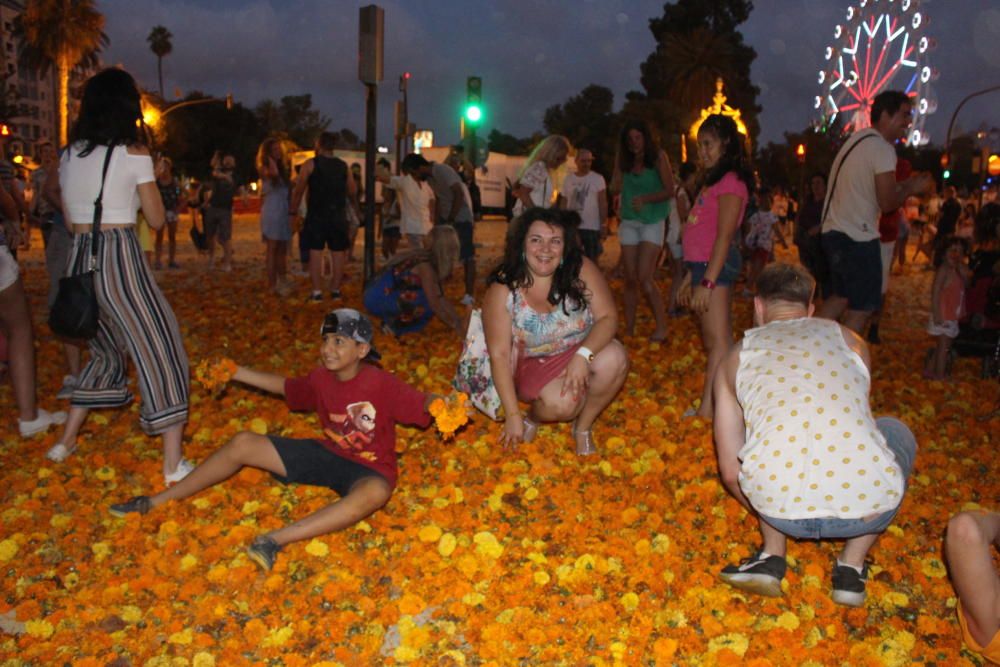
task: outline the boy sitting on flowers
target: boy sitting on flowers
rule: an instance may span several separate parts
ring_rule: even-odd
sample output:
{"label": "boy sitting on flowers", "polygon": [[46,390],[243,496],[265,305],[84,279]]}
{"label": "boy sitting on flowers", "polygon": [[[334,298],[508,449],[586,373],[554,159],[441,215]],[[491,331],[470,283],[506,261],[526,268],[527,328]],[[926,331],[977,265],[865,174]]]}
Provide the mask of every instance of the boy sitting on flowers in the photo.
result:
{"label": "boy sitting on flowers", "polygon": [[231,379],[284,397],[291,410],[315,410],[324,430],[324,438],[298,440],[243,431],[237,434],[182,481],[154,496],[139,496],[109,508],[112,515],[143,514],[168,501],[186,498],[228,478],[247,466],[269,471],[280,481],[329,487],[341,496],[339,500],[302,519],[280,529],[257,537],[248,549],[249,557],[265,570],[270,570],[284,545],[343,529],[371,515],[389,500],[398,476],[395,449],[395,426],[397,422],[425,427],[431,422],[427,407],[434,397],[416,390],[387,372],[364,361],[380,358],[371,344],[373,333],[372,321],[354,309],[341,308],[327,314],[322,325],[321,365],[303,378],[287,378],[238,366]]}

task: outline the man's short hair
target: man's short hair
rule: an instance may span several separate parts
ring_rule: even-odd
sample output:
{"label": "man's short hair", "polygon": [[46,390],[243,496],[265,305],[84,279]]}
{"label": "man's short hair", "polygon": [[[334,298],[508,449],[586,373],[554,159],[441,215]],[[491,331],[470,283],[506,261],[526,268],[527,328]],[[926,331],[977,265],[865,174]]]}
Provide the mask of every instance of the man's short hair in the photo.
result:
{"label": "man's short hair", "polygon": [[815,280],[806,269],[800,266],[784,263],[774,263],[765,267],[757,279],[757,294],[764,302],[781,301],[800,304],[807,308],[811,302],[815,287]]}
{"label": "man's short hair", "polygon": [[338,135],[334,132],[324,131],[319,136],[317,142],[320,149],[326,151],[335,149],[338,141]]}
{"label": "man's short hair", "polygon": [[904,104],[912,106],[912,102],[907,94],[901,91],[889,90],[878,94],[874,99],[870,111],[870,121],[872,126],[876,126],[885,111],[891,116],[897,113]]}

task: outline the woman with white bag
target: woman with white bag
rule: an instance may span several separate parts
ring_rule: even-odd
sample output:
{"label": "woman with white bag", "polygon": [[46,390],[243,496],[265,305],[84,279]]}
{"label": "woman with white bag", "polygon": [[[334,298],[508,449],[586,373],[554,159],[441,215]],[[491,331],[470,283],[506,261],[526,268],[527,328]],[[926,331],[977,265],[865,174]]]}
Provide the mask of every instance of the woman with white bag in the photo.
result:
{"label": "woman with white bag", "polygon": [[[625,348],[615,339],[618,323],[616,307],[605,277],[595,264],[583,256],[578,233],[579,217],[575,212],[530,208],[515,221],[508,236],[503,261],[490,275],[482,315],[493,380],[506,416],[500,442],[508,448],[533,439],[540,423],[573,421],[572,431],[579,456],[597,452],[591,433],[592,424],[616,395],[627,376],[628,362]],[[531,405],[527,415],[521,413],[519,400]],[[512,350],[517,349],[517,363],[512,365]]]}

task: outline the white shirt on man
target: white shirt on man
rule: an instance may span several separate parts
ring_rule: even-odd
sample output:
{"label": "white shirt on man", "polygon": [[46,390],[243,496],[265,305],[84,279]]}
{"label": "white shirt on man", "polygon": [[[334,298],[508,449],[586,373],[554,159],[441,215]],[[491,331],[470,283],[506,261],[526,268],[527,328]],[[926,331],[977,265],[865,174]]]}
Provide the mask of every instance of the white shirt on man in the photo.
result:
{"label": "white shirt on man", "polygon": [[887,142],[877,130],[870,128],[854,133],[838,152],[830,171],[830,187],[825,204],[828,213],[822,223],[822,232],[840,231],[859,243],[879,238],[878,222],[882,212],[877,199],[875,184],[876,175],[895,171],[897,158],[893,146]]}
{"label": "white shirt on man", "polygon": [[590,170],[584,177],[572,172],[565,177],[560,194],[566,199],[568,209],[577,212],[581,218],[580,230],[599,231],[601,226],[600,212],[598,200],[598,194],[606,189],[606,182],[603,176]]}
{"label": "white shirt on man", "polygon": [[741,465],[738,484],[753,507],[762,515],[783,519],[831,518],[854,519],[888,511],[900,504],[905,485],[900,467],[877,427],[869,405],[870,374],[862,358],[846,344],[839,323],[819,317],[776,321],[747,331],[742,341],[736,380],[736,395],[745,417],[745,442],[738,454]]}
{"label": "white shirt on man", "polygon": [[400,209],[400,233],[407,234],[425,235],[430,232],[432,225],[429,203],[433,196],[433,191],[427,183],[415,179],[409,175],[393,175],[390,180],[388,186],[397,192]]}

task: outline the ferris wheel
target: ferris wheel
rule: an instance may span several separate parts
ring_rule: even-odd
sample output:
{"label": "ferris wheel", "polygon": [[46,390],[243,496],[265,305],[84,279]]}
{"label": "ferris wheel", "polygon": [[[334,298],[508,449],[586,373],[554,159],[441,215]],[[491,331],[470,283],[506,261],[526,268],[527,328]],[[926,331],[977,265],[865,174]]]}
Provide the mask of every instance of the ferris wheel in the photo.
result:
{"label": "ferris wheel", "polygon": [[857,0],[847,10],[844,22],[836,25],[833,32],[834,43],[826,47],[824,53],[824,68],[819,71],[818,80],[821,90],[814,100],[814,107],[821,112],[823,125],[830,128],[839,120],[845,134],[870,126],[870,107],[875,97],[884,90],[902,90],[911,98],[914,118],[905,142],[914,146],[928,144],[929,136],[924,126],[927,117],[937,109],[937,100],[930,84],[939,74],[929,63],[928,56],[936,42],[926,34],[928,20],[917,0]]}

